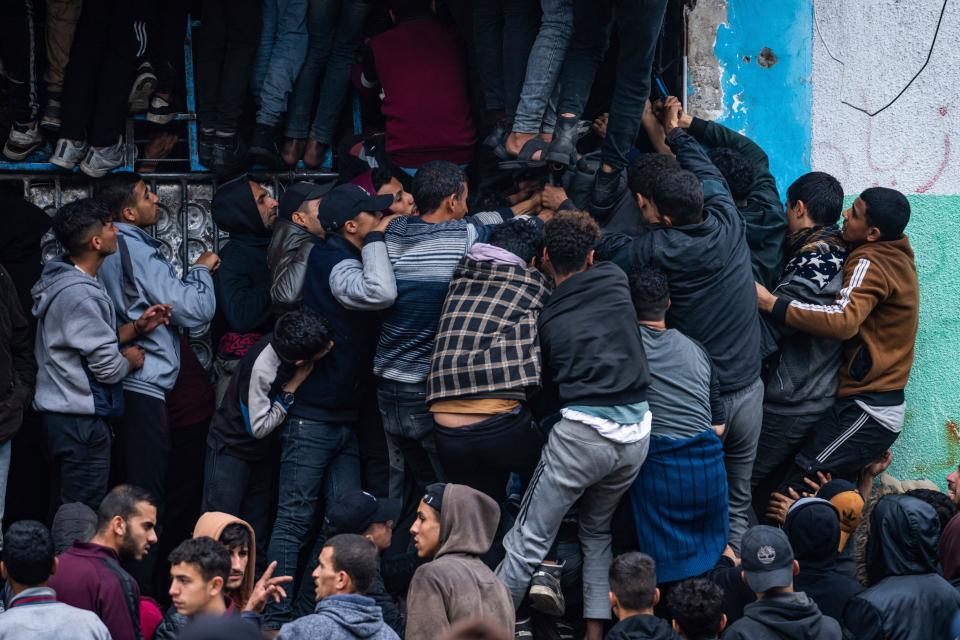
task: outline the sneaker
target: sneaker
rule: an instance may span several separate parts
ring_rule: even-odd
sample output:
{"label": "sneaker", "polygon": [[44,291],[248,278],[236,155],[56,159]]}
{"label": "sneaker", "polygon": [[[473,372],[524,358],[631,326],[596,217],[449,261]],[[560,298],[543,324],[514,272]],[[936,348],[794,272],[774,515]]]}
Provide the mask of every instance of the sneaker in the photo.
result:
{"label": "sneaker", "polygon": [[58,92],[49,92],[42,118],[40,124],[42,128],[50,130],[58,130],[61,125],[61,94]]}
{"label": "sneaker", "polygon": [[249,152],[241,137],[237,134],[222,136],[218,133],[213,139],[213,155],[210,167],[219,175],[225,176],[237,172],[243,165]]}
{"label": "sneaker", "polygon": [[29,123],[23,124],[15,122],[11,127],[9,135],[3,149],[3,155],[11,160],[18,161],[22,161],[43,143],[44,139],[37,122],[34,121]]}
{"label": "sneaker", "polygon": [[198,149],[199,163],[207,168],[211,168],[213,163],[215,139],[215,130],[210,130],[201,128],[198,134]]}
{"label": "sneaker", "polygon": [[559,617],[565,612],[565,598],[563,594],[560,581],[563,565],[553,565],[541,564],[533,575],[529,595],[532,608],[547,615]]}
{"label": "sneaker", "polygon": [[129,113],[143,113],[150,107],[150,98],[157,86],[158,80],[153,70],[152,65],[148,62],[144,62],[139,66],[137,75],[128,97]]}
{"label": "sneaker", "polygon": [[273,126],[261,123],[256,123],[251,139],[248,151],[249,156],[253,159],[269,166],[275,165],[278,156],[275,138],[275,129]]}
{"label": "sneaker", "polygon": [[560,619],[555,622],[555,628],[558,640],[574,640],[575,635],[573,626],[565,620]]}
{"label": "sneaker", "polygon": [[515,625],[515,634],[514,636],[515,640],[530,640],[534,637],[532,620],[529,617],[522,620],[516,620]]}
{"label": "sneaker", "polygon": [[146,116],[146,120],[153,123],[163,125],[167,124],[173,120],[175,115],[168,100],[158,95],[154,95],[150,101],[150,106]]}
{"label": "sneaker", "polygon": [[117,144],[107,147],[91,147],[83,160],[80,164],[81,171],[92,178],[100,178],[124,164],[124,146],[122,137]]}
{"label": "sneaker", "polygon": [[56,141],[53,154],[49,157],[49,162],[64,169],[71,170],[84,159],[87,154],[90,146],[84,141],[73,140],[65,138],[61,138]]}

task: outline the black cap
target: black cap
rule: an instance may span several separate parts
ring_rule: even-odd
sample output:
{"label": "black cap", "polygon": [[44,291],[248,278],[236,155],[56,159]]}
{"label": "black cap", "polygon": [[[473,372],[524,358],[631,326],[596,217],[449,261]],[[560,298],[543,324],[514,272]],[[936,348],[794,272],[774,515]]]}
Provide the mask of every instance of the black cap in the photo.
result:
{"label": "black cap", "polygon": [[443,495],[446,485],[445,483],[432,483],[426,487],[425,493],[422,499],[424,503],[433,508],[438,512],[441,512]]}
{"label": "black cap", "polygon": [[741,566],[748,586],[756,593],[762,593],[774,588],[787,587],[793,583],[793,570],[794,554],[787,535],[781,530],[767,525],[758,525],[747,530],[741,541]]}
{"label": "black cap", "polygon": [[353,490],[343,494],[332,504],[326,509],[325,522],[330,536],[344,533],[363,534],[371,524],[381,522],[394,521],[398,520],[400,509],[400,500],[394,499],[379,499],[371,494],[360,490]]}
{"label": "black cap", "polygon": [[290,220],[294,212],[298,211],[303,202],[321,198],[331,191],[334,185],[333,181],[318,185],[308,182],[299,182],[291,185],[284,192],[279,201],[278,208],[278,216],[287,220]]}
{"label": "black cap", "polygon": [[373,196],[369,195],[362,187],[354,184],[342,184],[330,191],[320,204],[319,219],[325,230],[330,231],[339,229],[348,221],[353,219],[363,212],[375,213],[387,209],[393,204],[395,199],[395,195]]}

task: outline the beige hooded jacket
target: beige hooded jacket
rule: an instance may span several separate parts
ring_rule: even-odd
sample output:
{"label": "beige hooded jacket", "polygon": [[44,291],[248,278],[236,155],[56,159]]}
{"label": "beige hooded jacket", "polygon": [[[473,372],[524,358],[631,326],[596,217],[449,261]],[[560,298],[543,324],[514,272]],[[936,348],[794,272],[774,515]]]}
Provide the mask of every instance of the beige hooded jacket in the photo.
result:
{"label": "beige hooded jacket", "polygon": [[256,545],[255,535],[251,526],[244,520],[223,512],[206,512],[198,520],[193,533],[193,538],[207,536],[219,541],[220,536],[228,525],[235,523],[241,524],[248,530],[250,541],[249,553],[243,582],[239,590],[228,594],[235,604],[237,610],[242,610],[250,596],[252,592],[254,583],[256,555],[255,549]]}

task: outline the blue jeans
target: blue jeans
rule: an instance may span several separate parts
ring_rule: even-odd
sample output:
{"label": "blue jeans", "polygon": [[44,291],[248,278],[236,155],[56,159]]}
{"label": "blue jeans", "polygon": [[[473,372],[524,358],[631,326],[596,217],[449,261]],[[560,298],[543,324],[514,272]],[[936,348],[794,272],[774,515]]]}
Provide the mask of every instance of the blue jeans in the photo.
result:
{"label": "blue jeans", "polygon": [[518,102],[528,58],[538,32],[539,10],[536,0],[486,0],[473,2],[473,24],[474,46],[477,63],[477,71],[481,82],[486,110],[505,110],[509,118],[513,117]]}
{"label": "blue jeans", "polygon": [[377,395],[390,454],[390,498],[400,498],[404,495],[403,482],[406,467],[412,474],[412,482],[416,482],[416,490],[421,493],[427,485],[444,479],[435,441],[433,417],[426,404],[426,383],[403,383],[380,378]]}
{"label": "blue jeans", "polygon": [[[275,576],[297,576],[299,556],[310,532],[321,519],[323,511],[317,507],[330,502],[337,496],[361,486],[359,447],[353,424],[310,421],[290,416],[282,426],[279,483],[280,491],[276,518],[267,554],[269,561],[277,561]],[[273,630],[291,619],[295,593],[288,587],[288,596],[279,603],[270,602],[266,611],[265,626]]]}
{"label": "blue jeans", "polygon": [[539,32],[528,57],[526,73],[514,121],[513,131],[520,133],[539,133],[559,76],[564,57],[573,31],[572,8],[573,0],[541,0],[542,20]]}
{"label": "blue jeans", "polygon": [[[309,137],[327,144],[331,143],[350,83],[351,66],[362,40],[362,29],[371,5],[371,0],[309,0],[307,24],[309,44],[304,62],[290,97],[285,136],[292,138],[306,138],[312,120]],[[320,85],[319,98],[314,117],[314,107],[318,84]]]}
{"label": "blue jeans", "polygon": [[287,99],[306,58],[308,46],[307,18],[308,0],[264,0],[261,38],[252,73],[252,91],[259,104],[256,122],[273,126],[279,125],[287,108]]}

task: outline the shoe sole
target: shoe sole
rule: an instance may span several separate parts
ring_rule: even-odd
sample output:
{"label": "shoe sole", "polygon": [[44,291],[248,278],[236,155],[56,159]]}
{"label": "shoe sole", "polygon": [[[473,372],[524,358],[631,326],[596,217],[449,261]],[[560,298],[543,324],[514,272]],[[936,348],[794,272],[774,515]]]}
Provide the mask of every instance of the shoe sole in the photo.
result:
{"label": "shoe sole", "polygon": [[102,178],[112,171],[119,168],[124,165],[122,163],[107,169],[93,169],[81,161],[80,166],[80,170],[86,175],[92,178]]}
{"label": "shoe sole", "polygon": [[5,144],[3,150],[3,155],[7,158],[13,161],[21,161],[25,159],[34,151],[42,145],[42,142],[39,142],[30,147],[25,151],[15,151]]}
{"label": "shoe sole", "polygon": [[147,112],[146,116],[146,120],[152,123],[159,124],[168,124],[174,120],[175,114],[167,114],[163,115]]}
{"label": "shoe sole", "polygon": [[532,608],[544,614],[556,617],[562,616],[565,611],[565,601],[562,596],[558,597],[555,591],[548,586],[538,585],[531,586],[529,594]]}
{"label": "shoe sole", "polygon": [[147,111],[150,105],[150,98],[155,90],[158,83],[156,76],[152,75],[138,77],[128,97],[128,103],[129,111],[133,113],[141,113]]}
{"label": "shoe sole", "polygon": [[52,157],[49,158],[49,162],[54,165],[67,170],[72,170],[77,166],[78,162],[74,161],[73,162],[65,160],[58,158]]}
{"label": "shoe sole", "polygon": [[40,121],[40,127],[44,129],[54,131],[59,130],[61,126],[61,122],[59,119],[55,120],[51,120],[45,118]]}

